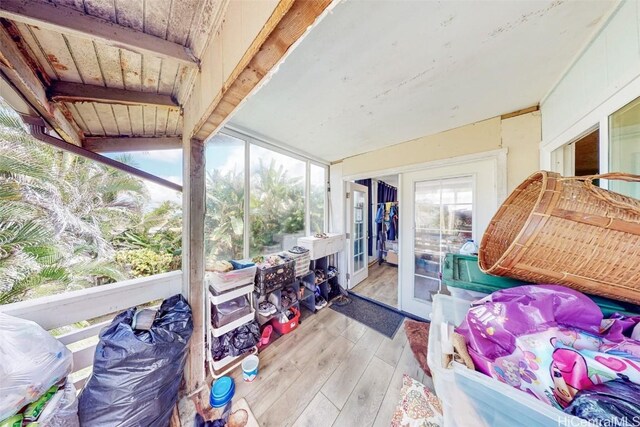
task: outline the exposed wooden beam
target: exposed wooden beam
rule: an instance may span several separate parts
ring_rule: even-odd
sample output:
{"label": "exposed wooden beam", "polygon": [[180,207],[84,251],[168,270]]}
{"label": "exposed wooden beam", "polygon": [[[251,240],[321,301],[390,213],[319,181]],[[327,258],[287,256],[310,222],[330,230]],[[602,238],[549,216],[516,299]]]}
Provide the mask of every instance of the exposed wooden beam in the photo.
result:
{"label": "exposed wooden beam", "polygon": [[180,136],[172,137],[86,137],[83,142],[83,147],[88,150],[97,153],[119,152],[140,151],[178,149],[182,148],[182,140]]}
{"label": "exposed wooden beam", "polygon": [[[15,89],[38,113],[59,136],[69,143],[80,146],[82,133],[72,119],[68,111],[61,106],[57,106],[49,101],[46,95],[45,85],[42,80],[44,74],[30,59],[23,41],[20,37],[19,33],[11,23],[5,22],[0,25],[0,72],[6,81],[10,83]],[[4,0],[0,4],[4,5]]]}
{"label": "exposed wooden beam", "polygon": [[522,115],[537,111],[539,110],[539,105],[535,105],[535,106],[528,107],[524,109],[517,110],[512,112],[501,115],[501,120],[504,120]]}
{"label": "exposed wooden beam", "polygon": [[169,95],[160,94],[148,92],[142,92],[101,86],[59,81],[54,81],[49,87],[47,91],[49,97],[52,101],[61,102],[95,102],[115,104],[160,106],[164,107],[179,108],[179,104]]}
{"label": "exposed wooden beam", "polygon": [[203,115],[193,128],[192,134],[196,139],[204,140],[219,129],[239,105],[259,84],[267,75],[284,57],[292,45],[301,37],[332,2],[332,0],[281,0],[271,15],[225,82],[222,88],[214,100],[210,102]]}
{"label": "exposed wooden beam", "polygon": [[0,16],[12,20],[70,35],[93,40],[112,46],[136,52],[142,54],[149,54],[161,58],[171,59],[189,66],[197,66],[197,60],[188,48],[176,43],[117,24],[113,22],[89,15],[68,7],[35,0],[1,0],[0,5]]}
{"label": "exposed wooden beam", "polygon": [[182,219],[183,227],[182,258],[183,284],[183,294],[191,306],[193,319],[193,331],[189,344],[189,353],[185,369],[186,389],[188,394],[194,394],[206,384],[205,363],[205,313],[206,305],[204,277],[205,270],[204,251],[205,193],[206,179],[204,142],[183,136],[183,214]]}

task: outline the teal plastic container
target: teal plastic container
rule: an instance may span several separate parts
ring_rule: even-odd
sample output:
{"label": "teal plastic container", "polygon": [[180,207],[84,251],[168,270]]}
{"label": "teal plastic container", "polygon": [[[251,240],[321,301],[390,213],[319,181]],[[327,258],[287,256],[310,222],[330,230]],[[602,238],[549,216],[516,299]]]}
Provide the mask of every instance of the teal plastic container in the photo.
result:
{"label": "teal plastic container", "polygon": [[[446,255],[442,275],[442,283],[449,287],[463,289],[471,291],[489,294],[499,290],[524,285],[528,285],[529,283],[509,278],[487,275],[480,270],[477,256],[463,255],[450,253]],[[601,309],[604,315],[608,316],[616,312],[629,316],[635,316],[640,315],[640,306],[629,303],[621,302],[602,297],[596,296],[588,295]]]}

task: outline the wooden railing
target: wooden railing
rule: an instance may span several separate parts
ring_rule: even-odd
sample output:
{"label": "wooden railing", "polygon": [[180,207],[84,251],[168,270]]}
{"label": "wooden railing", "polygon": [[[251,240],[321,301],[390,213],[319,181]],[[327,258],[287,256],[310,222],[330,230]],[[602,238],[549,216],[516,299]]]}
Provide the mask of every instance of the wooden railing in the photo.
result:
{"label": "wooden railing", "polygon": [[[50,330],[111,314],[135,306],[166,298],[182,292],[182,271],[175,271],[142,278],[134,279],[106,285],[0,306],[0,312],[14,316],[34,321],[46,330]],[[77,389],[82,387],[89,375],[97,342],[97,336],[101,329],[110,323],[111,318],[102,322],[58,336],[57,338],[71,349],[73,354],[73,379]]]}

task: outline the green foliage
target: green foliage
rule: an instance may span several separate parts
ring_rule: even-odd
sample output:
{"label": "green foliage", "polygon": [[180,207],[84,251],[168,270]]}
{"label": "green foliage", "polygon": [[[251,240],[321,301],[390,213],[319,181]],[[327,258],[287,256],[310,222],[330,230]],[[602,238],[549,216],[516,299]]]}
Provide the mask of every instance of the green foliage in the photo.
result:
{"label": "green foliage", "polygon": [[[58,150],[32,138],[18,116],[5,104],[0,101],[0,304],[92,286],[142,275],[142,271],[159,272],[180,267],[174,260],[180,254],[181,236],[181,210],[179,205],[167,203],[149,212],[144,209],[149,199],[145,184],[141,179],[84,158]],[[142,249],[158,254],[134,257],[137,263],[130,275],[115,259],[117,250],[134,250]]]}
{"label": "green foliage", "polygon": [[134,277],[143,277],[164,272],[169,271],[173,258],[169,253],[160,253],[150,249],[137,249],[121,251],[116,254],[116,261],[131,273],[129,274]]}

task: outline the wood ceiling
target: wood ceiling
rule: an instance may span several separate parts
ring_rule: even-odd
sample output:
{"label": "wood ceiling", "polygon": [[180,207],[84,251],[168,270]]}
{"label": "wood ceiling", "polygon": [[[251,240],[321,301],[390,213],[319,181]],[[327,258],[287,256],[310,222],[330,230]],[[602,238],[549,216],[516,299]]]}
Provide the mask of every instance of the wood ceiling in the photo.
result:
{"label": "wood ceiling", "polygon": [[199,60],[213,31],[219,28],[228,0],[51,0],[1,0],[0,5],[0,38],[2,45],[0,68],[6,79],[19,90],[62,138],[77,145],[90,145],[93,150],[117,146],[119,138],[136,137],[136,142],[149,145],[143,138],[157,138],[163,148],[179,146],[183,127],[182,106],[188,97],[199,69]]}

